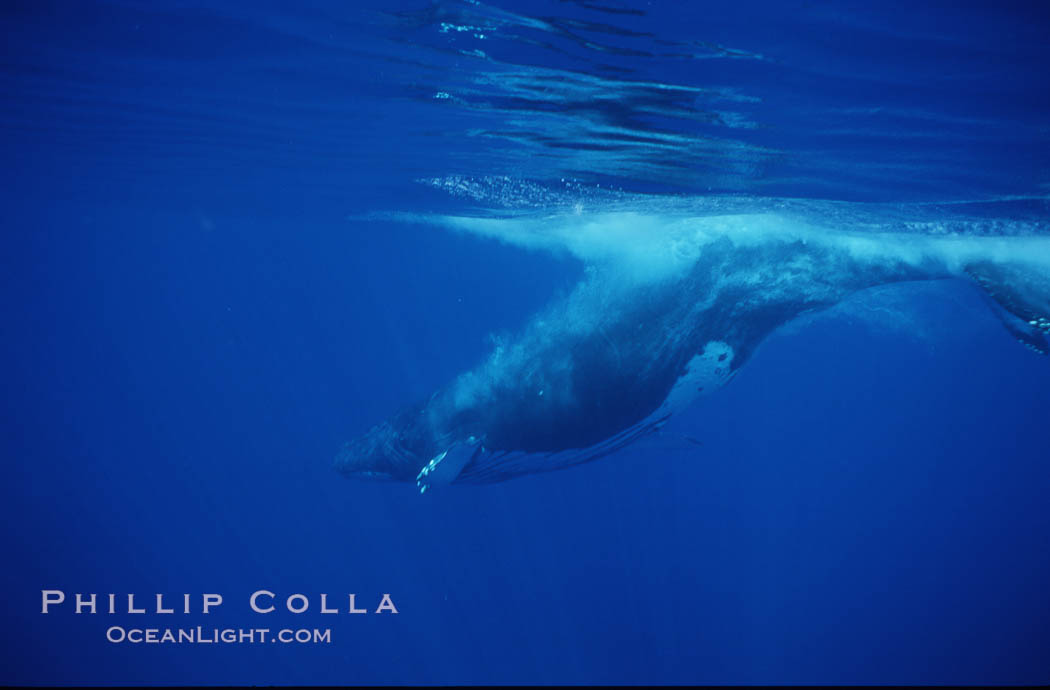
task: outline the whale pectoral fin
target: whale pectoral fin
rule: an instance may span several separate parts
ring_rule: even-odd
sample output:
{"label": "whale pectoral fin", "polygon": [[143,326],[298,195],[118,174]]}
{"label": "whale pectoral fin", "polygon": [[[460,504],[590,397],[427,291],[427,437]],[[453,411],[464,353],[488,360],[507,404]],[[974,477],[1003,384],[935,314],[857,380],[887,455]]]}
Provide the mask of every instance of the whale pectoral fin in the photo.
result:
{"label": "whale pectoral fin", "polygon": [[468,441],[457,443],[432,458],[422,469],[417,476],[416,482],[421,494],[434,486],[442,486],[452,483],[459,475],[462,470],[482,448],[481,444],[472,437]]}

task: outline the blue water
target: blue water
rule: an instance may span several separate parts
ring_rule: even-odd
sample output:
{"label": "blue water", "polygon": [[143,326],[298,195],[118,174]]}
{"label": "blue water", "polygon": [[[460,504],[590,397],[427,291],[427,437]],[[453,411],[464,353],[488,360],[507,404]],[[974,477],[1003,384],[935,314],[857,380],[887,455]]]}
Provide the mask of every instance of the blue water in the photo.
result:
{"label": "blue water", "polygon": [[[859,297],[772,335],[729,385],[680,414],[660,436],[588,465],[484,486],[452,486],[420,496],[412,485],[347,481],[331,465],[341,443],[455,378],[580,280],[585,268],[573,255],[529,251],[395,215],[513,217],[565,212],[783,209],[830,227],[963,237],[1046,236],[1050,182],[1050,13],[1040,3],[921,3],[904,9],[852,3],[443,2],[439,3],[226,3],[128,2],[7,2],[0,8],[4,238],[0,269],[3,328],[3,608],[1,682],[22,684],[931,683],[1050,683],[1050,452],[1050,362],[1017,344],[973,286],[941,281]],[[330,627],[331,644],[116,644],[105,641],[108,626]],[[75,614],[70,602],[41,615],[41,590],[138,596],[222,593],[225,603],[210,614]],[[311,597],[308,613],[252,614],[246,600],[257,589]],[[320,593],[342,602],[350,592],[372,610],[390,592],[399,614],[319,615]]]}

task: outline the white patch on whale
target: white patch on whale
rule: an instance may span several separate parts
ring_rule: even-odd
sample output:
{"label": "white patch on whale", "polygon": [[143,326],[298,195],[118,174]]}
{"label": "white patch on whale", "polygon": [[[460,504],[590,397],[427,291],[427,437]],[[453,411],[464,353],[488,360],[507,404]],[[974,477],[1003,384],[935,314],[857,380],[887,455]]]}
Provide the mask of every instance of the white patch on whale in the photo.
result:
{"label": "white patch on whale", "polygon": [[693,357],[689,362],[683,375],[677,380],[665,400],[652,416],[659,417],[675,414],[685,408],[700,395],[705,394],[723,386],[733,375],[731,368],[734,352],[732,347],[722,341],[710,341],[705,346],[703,352]]}

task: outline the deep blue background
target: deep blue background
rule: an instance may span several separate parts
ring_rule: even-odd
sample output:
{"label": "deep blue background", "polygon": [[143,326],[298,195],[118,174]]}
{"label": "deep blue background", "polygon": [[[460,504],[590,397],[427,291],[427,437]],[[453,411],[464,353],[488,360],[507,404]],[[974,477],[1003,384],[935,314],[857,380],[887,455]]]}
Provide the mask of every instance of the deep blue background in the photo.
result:
{"label": "deep blue background", "polygon": [[[515,172],[469,161],[489,146],[418,131],[468,117],[408,99],[374,73],[386,24],[367,12],[347,17],[322,4],[293,14],[268,7],[222,13],[186,5],[14,3],[4,7],[4,249],[0,253],[3,458],[2,681],[13,683],[1050,683],[1050,511],[1046,511],[1050,365],[1011,340],[971,287],[943,284],[905,288],[871,304],[863,299],[769,340],[729,386],[676,419],[665,435],[588,466],[484,487],[454,487],[419,497],[412,486],[346,482],[329,465],[339,444],[483,358],[491,333],[511,331],[578,278],[581,266],[429,228],[365,218],[367,211],[444,210],[451,202],[411,180],[426,174]],[[777,57],[772,73],[721,60],[718,83],[764,94],[755,140],[780,140],[788,162],[729,178],[728,189],[886,200],[1036,193],[1046,181],[1045,130],[1024,128],[1045,118],[1044,27],[1027,7],[873,15],[872,9],[775,6],[762,14],[647,14],[636,26],[688,34]],[[332,645],[131,646],[104,642],[110,616],[39,614],[39,590],[100,593],[221,592],[227,603],[211,616],[144,617],[151,624],[333,628]],[[788,92],[809,104],[864,108],[883,99],[902,110],[921,93],[925,111],[992,119],[994,126],[960,124],[966,137],[887,139],[892,121],[832,146],[804,133],[805,105],[776,109]],[[283,593],[393,595],[398,616],[249,616],[246,596],[260,587]],[[909,175],[863,164],[895,152],[933,165]],[[887,25],[909,49],[875,61],[867,50]],[[957,62],[968,76],[958,89],[930,90]],[[845,33],[841,43],[806,40],[830,24]],[[913,42],[936,28],[941,54]],[[863,84],[905,84],[903,95]],[[688,177],[697,193],[715,178]],[[822,179],[813,160],[834,163]],[[856,177],[839,175],[856,160]]]}

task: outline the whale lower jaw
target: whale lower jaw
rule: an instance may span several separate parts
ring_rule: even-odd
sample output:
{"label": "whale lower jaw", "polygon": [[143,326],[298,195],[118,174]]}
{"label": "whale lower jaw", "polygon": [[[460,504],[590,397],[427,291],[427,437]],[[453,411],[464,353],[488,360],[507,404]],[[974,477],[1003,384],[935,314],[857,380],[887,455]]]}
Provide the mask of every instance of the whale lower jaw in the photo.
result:
{"label": "whale lower jaw", "polygon": [[593,461],[609,455],[642,438],[658,431],[671,415],[658,416],[654,413],[644,420],[601,442],[585,448],[546,452],[502,451],[491,451],[483,448],[461,472],[455,479],[455,483],[467,483],[480,484],[500,482],[526,474],[557,470]]}
{"label": "whale lower jaw", "polygon": [[660,430],[672,416],[700,397],[725,385],[736,372],[731,368],[735,352],[729,344],[719,341],[709,341],[698,355],[692,357],[660,406],[644,419],[613,436],[591,446],[547,452],[531,452],[488,449],[473,437],[454,445],[437,455],[417,475],[417,486],[422,494],[434,486],[454,483],[492,483],[506,480],[524,474],[557,470],[600,459]]}

